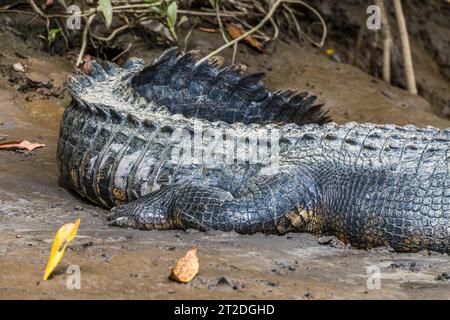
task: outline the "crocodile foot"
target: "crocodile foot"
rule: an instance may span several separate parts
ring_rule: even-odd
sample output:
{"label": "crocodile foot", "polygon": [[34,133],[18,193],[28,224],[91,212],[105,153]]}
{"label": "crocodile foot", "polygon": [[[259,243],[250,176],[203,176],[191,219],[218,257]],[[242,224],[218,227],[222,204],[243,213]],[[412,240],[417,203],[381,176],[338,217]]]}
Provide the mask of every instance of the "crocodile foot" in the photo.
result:
{"label": "crocodile foot", "polygon": [[145,195],[134,201],[112,208],[108,216],[109,226],[125,227],[141,229],[170,229],[174,227],[169,216],[169,207],[171,202],[172,193],[169,187]]}

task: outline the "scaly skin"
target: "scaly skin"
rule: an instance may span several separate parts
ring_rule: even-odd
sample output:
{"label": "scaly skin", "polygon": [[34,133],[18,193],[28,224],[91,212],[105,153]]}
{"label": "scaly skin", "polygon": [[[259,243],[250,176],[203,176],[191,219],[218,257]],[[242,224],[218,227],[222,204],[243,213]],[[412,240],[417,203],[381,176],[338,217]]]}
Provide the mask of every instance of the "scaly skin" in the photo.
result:
{"label": "scaly skin", "polygon": [[[61,174],[70,186],[83,196],[111,210],[109,217],[113,225],[149,229],[187,228],[229,230],[245,233],[258,232],[280,234],[291,231],[333,235],[357,247],[367,248],[387,244],[398,251],[415,251],[426,249],[449,253],[450,180],[448,153],[450,130],[422,129],[411,126],[404,126],[348,123],[344,125],[329,123],[319,106],[313,106],[314,98],[291,92],[269,93],[256,75],[244,77],[238,74],[237,67],[219,69],[220,59],[213,59],[202,65],[195,65],[196,54],[188,54],[176,60],[174,50],[166,52],[159,60],[144,68],[137,60],[129,61],[123,70],[109,63],[104,69],[95,63],[91,77],[74,78],[67,88],[74,100],[63,116],[58,151],[58,161]],[[280,131],[278,171],[272,171],[262,164],[174,164],[171,160],[172,152],[178,145],[172,134],[176,129],[186,129],[190,132],[199,125],[218,129],[226,132],[246,130],[255,136],[263,130]],[[288,118],[296,122],[287,124]]]}

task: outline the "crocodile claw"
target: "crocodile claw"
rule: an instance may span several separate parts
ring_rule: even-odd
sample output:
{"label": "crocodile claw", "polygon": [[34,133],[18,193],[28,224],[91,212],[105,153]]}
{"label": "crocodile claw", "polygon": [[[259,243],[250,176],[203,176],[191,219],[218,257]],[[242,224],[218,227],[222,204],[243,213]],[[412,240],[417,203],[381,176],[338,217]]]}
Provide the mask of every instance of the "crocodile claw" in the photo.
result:
{"label": "crocodile claw", "polygon": [[137,228],[139,227],[137,221],[133,218],[125,216],[116,218],[111,218],[110,219],[111,215],[112,214],[108,215],[108,220],[110,220],[111,221],[107,224],[110,226],[122,227],[127,228]]}
{"label": "crocodile claw", "polygon": [[168,229],[173,227],[168,213],[167,202],[169,201],[160,201],[158,195],[161,191],[146,195],[134,201],[112,208],[107,217],[110,226],[127,227],[142,229]]}

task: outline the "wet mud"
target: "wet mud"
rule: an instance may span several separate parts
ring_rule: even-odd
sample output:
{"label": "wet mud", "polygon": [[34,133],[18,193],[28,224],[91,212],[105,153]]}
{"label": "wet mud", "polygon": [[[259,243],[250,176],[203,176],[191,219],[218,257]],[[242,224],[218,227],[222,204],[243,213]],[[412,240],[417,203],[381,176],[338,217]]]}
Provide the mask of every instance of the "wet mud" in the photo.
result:
{"label": "wet mud", "polygon": [[[333,239],[319,239],[313,235],[292,233],[281,236],[239,235],[235,233],[186,231],[143,231],[108,227],[106,219],[106,211],[87,202],[68,190],[60,183],[55,158],[59,121],[67,101],[65,95],[45,95],[19,91],[10,80],[11,70],[3,72],[0,82],[0,137],[9,140],[27,139],[34,142],[45,143],[46,147],[30,152],[0,151],[0,298],[51,299],[79,298],[94,299],[154,299],[382,299],[446,299],[450,298],[450,259],[449,255],[424,252],[409,254],[393,253],[387,247],[365,251],[333,245]],[[392,122],[401,124],[412,123],[422,126],[450,127],[449,122],[429,113],[432,109],[429,103],[400,89],[389,86],[348,65],[335,63],[309,50],[280,43],[267,54],[262,56],[242,47],[239,60],[250,65],[250,69],[267,71],[270,89],[297,88],[309,90],[326,103],[332,117],[338,122],[353,121]],[[0,65],[7,66],[19,61],[31,67],[23,76],[33,73],[36,81],[43,77],[51,78],[53,87],[60,88],[71,67],[62,57],[44,56],[38,52],[22,52],[28,59],[19,58],[14,52],[16,48],[3,48]],[[78,235],[69,246],[61,263],[48,281],[41,280],[54,235],[60,226],[81,218]],[[185,252],[196,244],[199,248],[200,270],[198,276],[189,284],[179,284],[168,279],[170,269]],[[66,282],[71,278],[66,269],[72,265],[79,266],[81,273],[81,289],[69,289]],[[207,49],[214,45],[207,39],[194,39],[193,45]],[[380,287],[370,276],[374,270],[381,273]],[[158,54],[152,51],[145,58]]]}

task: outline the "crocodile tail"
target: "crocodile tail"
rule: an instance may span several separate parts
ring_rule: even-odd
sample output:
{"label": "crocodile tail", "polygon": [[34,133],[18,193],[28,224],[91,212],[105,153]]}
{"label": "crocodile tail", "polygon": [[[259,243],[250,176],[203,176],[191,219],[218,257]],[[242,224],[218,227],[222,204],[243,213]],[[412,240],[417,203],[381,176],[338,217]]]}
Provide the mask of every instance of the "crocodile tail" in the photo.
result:
{"label": "crocodile tail", "polygon": [[275,115],[277,120],[283,122],[293,122],[302,125],[314,123],[319,124],[323,124],[331,121],[331,118],[327,115],[327,111],[322,108],[325,104],[315,104],[317,97],[313,95],[310,95],[306,92],[302,92],[298,93],[292,90],[285,90],[283,91],[278,91],[273,94],[271,102],[271,112]]}
{"label": "crocodile tail", "polygon": [[305,92],[298,94],[290,90],[286,91],[270,92],[261,80],[265,74],[260,73],[244,75],[245,67],[241,65],[232,65],[222,69],[223,58],[215,57],[199,63],[200,55],[198,51],[192,51],[178,57],[176,48],[172,48],[166,51],[152,63],[133,76],[131,83],[134,90],[148,101],[167,108],[171,113],[206,119],[210,121],[241,122],[245,123],[292,122],[302,125],[312,123],[322,124],[331,121],[320,104],[314,104],[316,97],[310,96]]}

